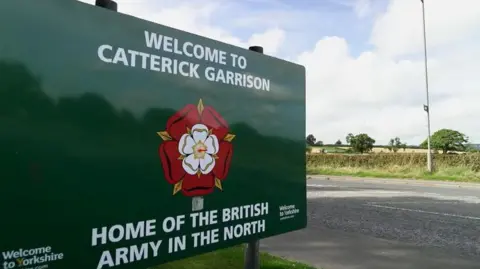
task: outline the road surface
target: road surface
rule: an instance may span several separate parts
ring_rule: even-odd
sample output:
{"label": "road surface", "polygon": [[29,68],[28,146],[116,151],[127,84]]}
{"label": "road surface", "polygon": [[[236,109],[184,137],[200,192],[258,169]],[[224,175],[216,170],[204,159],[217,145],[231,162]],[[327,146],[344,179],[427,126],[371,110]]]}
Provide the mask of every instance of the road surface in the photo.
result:
{"label": "road surface", "polygon": [[450,268],[461,269],[480,268],[480,185],[468,184],[456,184],[426,181],[363,179],[340,177],[313,177],[308,180],[308,227],[303,230],[263,240],[261,245],[262,249],[278,255],[306,262],[312,265],[326,269],[435,269]]}

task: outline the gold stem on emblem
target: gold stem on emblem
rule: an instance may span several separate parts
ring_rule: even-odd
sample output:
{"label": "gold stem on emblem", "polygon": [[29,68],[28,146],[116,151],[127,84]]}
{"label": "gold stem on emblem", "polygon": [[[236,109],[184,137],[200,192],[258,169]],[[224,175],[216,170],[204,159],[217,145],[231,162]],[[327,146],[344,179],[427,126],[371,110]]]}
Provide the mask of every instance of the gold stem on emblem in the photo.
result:
{"label": "gold stem on emblem", "polygon": [[165,141],[172,140],[172,138],[167,131],[159,131],[161,132],[157,132],[157,133],[162,139],[163,140]]}
{"label": "gold stem on emblem", "polygon": [[200,99],[198,105],[197,104],[197,109],[200,115],[202,115],[202,113],[204,109],[204,107],[202,99]]}
{"label": "gold stem on emblem", "polygon": [[215,186],[222,191],[223,191],[222,184],[221,185],[221,180],[217,178],[215,178]]}
{"label": "gold stem on emblem", "polygon": [[174,185],[173,194],[174,195],[179,192],[182,188],[182,184],[183,180],[180,181]]}
{"label": "gold stem on emblem", "polygon": [[233,134],[231,134],[230,133],[226,135],[223,140],[226,141],[230,142],[237,136]]}

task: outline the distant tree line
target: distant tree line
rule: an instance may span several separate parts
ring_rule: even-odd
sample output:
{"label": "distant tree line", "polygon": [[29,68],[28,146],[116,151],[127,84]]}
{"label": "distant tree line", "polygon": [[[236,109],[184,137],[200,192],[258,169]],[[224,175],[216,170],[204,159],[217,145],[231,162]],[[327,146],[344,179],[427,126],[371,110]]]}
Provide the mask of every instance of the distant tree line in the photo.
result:
{"label": "distant tree line", "polygon": [[[440,129],[431,135],[430,144],[432,149],[443,153],[447,153],[453,151],[460,151],[477,152],[480,150],[474,147],[470,144],[468,144],[469,138],[464,134],[458,131],[449,129]],[[360,133],[355,135],[350,133],[345,137],[346,145],[350,147],[350,151],[357,153],[367,153],[371,151],[375,145],[376,140],[365,133]],[[398,137],[390,138],[388,145],[385,147],[392,152],[397,152],[401,149],[406,150],[406,148],[427,148],[427,138],[418,146],[409,146]],[[313,134],[309,134],[306,138],[307,145],[314,146],[322,146],[324,145],[323,141],[318,140]],[[329,145],[342,146],[343,144],[339,138],[335,143]]]}

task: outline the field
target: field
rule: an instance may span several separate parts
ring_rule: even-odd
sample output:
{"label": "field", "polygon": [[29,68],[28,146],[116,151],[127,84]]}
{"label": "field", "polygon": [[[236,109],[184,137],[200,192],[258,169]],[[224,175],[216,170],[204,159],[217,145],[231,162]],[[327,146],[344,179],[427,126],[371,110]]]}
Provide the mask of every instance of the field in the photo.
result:
{"label": "field", "polygon": [[388,153],[358,154],[343,154],[339,153],[329,154],[313,154],[307,154],[307,174],[313,174],[336,175],[345,175],[375,177],[389,177],[402,178],[425,179],[433,179],[457,181],[461,181],[480,182],[480,154],[476,153],[468,154],[433,154],[434,174],[428,173],[426,167],[427,160],[426,154],[414,153]]}
{"label": "field", "polygon": [[[186,259],[173,262],[150,268],[151,269],[234,269],[243,268],[244,256],[243,247],[238,246],[209,253]],[[314,269],[314,267],[307,266],[307,265],[282,259],[265,253],[261,253],[260,262],[260,269],[288,269],[292,268],[301,269]]]}

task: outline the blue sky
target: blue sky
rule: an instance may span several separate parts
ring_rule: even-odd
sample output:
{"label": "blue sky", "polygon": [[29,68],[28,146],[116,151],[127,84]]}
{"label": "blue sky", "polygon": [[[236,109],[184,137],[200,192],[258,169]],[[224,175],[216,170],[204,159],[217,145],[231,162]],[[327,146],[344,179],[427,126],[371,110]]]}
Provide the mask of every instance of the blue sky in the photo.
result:
{"label": "blue sky", "polygon": [[[218,12],[211,23],[225,26],[235,32],[240,37],[247,40],[253,31],[264,31],[271,27],[278,27],[286,31],[286,38],[292,40],[301,40],[301,42],[291,42],[284,44],[278,52],[278,56],[291,57],[311,48],[317,41],[326,36],[342,36],[354,45],[349,49],[352,56],[356,57],[362,52],[373,47],[369,43],[369,36],[374,20],[374,15],[386,11],[387,1],[378,0],[374,1],[365,1],[366,7],[363,15],[355,11],[355,0],[323,0],[319,1],[307,0],[292,1],[288,0],[244,0],[242,1],[232,1],[227,5],[223,6],[224,12]],[[231,10],[242,15],[231,19]]]}

